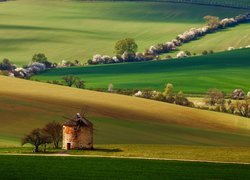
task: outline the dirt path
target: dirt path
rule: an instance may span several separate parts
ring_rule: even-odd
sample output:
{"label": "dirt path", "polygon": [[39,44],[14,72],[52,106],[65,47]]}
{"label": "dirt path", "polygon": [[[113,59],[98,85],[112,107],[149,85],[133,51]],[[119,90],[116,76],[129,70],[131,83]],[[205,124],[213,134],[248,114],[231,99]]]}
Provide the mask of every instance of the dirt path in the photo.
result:
{"label": "dirt path", "polygon": [[136,159],[153,160],[158,160],[171,161],[175,161],[192,162],[196,162],[213,163],[230,164],[237,164],[250,165],[250,162],[231,162],[207,160],[201,160],[183,159],[178,159],[162,158],[158,158],[140,157],[135,157],[117,156],[112,156],[94,155],[73,155],[61,153],[51,154],[16,154],[0,153],[0,156],[5,155],[7,155],[12,156],[10,155],[17,156],[42,156],[59,157],[89,157],[106,158],[123,159]]}

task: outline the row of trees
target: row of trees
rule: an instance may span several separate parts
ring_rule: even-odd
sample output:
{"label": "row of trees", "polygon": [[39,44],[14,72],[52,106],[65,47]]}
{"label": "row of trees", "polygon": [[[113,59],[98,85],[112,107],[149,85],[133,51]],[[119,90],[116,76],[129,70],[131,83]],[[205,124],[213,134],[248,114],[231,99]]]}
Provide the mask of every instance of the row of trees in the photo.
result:
{"label": "row of trees", "polygon": [[205,103],[210,106],[209,110],[213,110],[221,112],[225,112],[233,114],[235,114],[246,117],[250,117],[250,97],[249,93],[246,97],[243,90],[239,89],[234,90],[230,95],[228,100],[226,99],[225,94],[221,91],[217,89],[209,89],[205,98]]}
{"label": "row of trees", "polygon": [[[61,81],[57,80],[47,81],[47,83],[59,85],[65,85],[70,87],[75,86],[76,88],[83,89],[85,88],[85,81],[80,79],[79,77],[71,75],[68,75],[61,78],[63,79]],[[39,80],[34,80],[37,81]]]}
{"label": "row of trees", "polygon": [[3,60],[0,64],[0,71],[2,72],[1,74],[8,76],[23,78],[28,78],[35,74],[37,74],[46,70],[47,69],[52,68],[56,66],[56,64],[49,62],[47,56],[46,58],[45,54],[39,53],[33,56],[31,61],[32,62],[27,65],[22,66],[24,67],[18,67],[14,64],[8,59],[3,59]]}
{"label": "row of trees", "polygon": [[184,3],[199,4],[216,6],[220,6],[233,8],[237,8],[250,9],[250,7],[248,3],[244,0],[236,0],[238,1],[234,0],[159,0],[159,1],[176,2],[180,3]]}
{"label": "row of trees", "polygon": [[[237,24],[245,22],[249,20],[250,14],[244,15],[239,15],[233,18],[225,18],[221,20],[219,17],[213,16],[205,16],[204,18],[206,25],[200,28],[192,28],[184,33],[180,34],[174,39],[171,41],[151,46],[142,53],[137,53],[138,46],[135,42],[135,40],[130,38],[126,38],[118,41],[115,45],[114,51],[116,55],[112,57],[106,55],[102,55],[98,54],[94,55],[93,58],[88,61],[88,64],[102,64],[117,63],[124,62],[145,61],[158,59],[160,54],[168,53],[168,52],[176,50],[184,43],[187,43],[191,41],[206,35],[206,34],[215,32],[221,29],[237,25]],[[205,55],[212,51],[205,51],[201,54]],[[181,54],[185,54],[182,51]],[[184,56],[178,56],[181,57],[186,57]]]}
{"label": "row of trees", "polygon": [[[138,90],[114,89],[114,84],[110,83],[107,90],[109,92],[133,96],[150,99],[164,102],[173,103],[179,105],[193,107],[201,108],[203,109],[229,113],[238,115],[246,117],[250,117],[250,92],[246,93],[241,89],[236,89],[231,93],[227,95],[221,91],[217,89],[209,89],[204,99],[204,101],[207,106],[203,106],[197,105],[195,106],[193,102],[189,101],[182,91],[179,91],[177,94],[174,90],[174,86],[172,84],[168,83],[165,88],[163,92],[154,91],[150,90],[144,90],[142,91]],[[101,88],[99,91],[103,91]]]}
{"label": "row of trees", "polygon": [[39,152],[39,146],[44,145],[44,151],[46,151],[46,145],[49,144],[53,143],[54,148],[58,149],[59,147],[59,145],[62,140],[62,125],[59,123],[55,122],[51,122],[51,123],[46,124],[44,128],[39,128],[32,130],[29,134],[25,135],[21,142],[22,145],[29,144],[33,145],[34,147],[34,152]]}
{"label": "row of trees", "polygon": [[179,91],[177,94],[174,90],[174,86],[172,84],[168,83],[165,88],[163,92],[152,91],[148,90],[142,91],[137,91],[134,95],[134,96],[139,97],[150,99],[151,99],[164,102],[173,103],[179,105],[192,107],[194,106],[192,102],[191,102],[187,99],[182,91]]}

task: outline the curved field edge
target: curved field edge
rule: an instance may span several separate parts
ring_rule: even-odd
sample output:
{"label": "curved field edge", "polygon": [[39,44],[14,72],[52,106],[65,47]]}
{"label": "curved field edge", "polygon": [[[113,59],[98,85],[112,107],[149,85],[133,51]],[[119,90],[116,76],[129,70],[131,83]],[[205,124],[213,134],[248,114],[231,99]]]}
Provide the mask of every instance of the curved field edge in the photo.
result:
{"label": "curved field edge", "polygon": [[17,145],[21,137],[33,128],[40,127],[46,123],[54,120],[62,122],[64,121],[63,115],[71,115],[81,109],[86,104],[89,108],[88,117],[94,122],[96,130],[95,135],[95,143],[103,143],[110,144],[114,143],[137,144],[143,144],[148,143],[190,145],[211,145],[228,146],[232,145],[239,146],[250,146],[249,134],[250,124],[249,119],[221,113],[200,110],[159,102],[138,98],[113,94],[96,92],[41,83],[5,77],[0,77],[1,83],[5,84],[0,90],[1,115],[0,122],[0,138],[3,143],[10,140],[9,144]]}
{"label": "curved field edge", "polygon": [[172,83],[174,86],[176,91],[182,91],[187,94],[205,94],[209,88],[217,88],[227,93],[231,93],[235,88],[240,88],[247,92],[250,90],[249,82],[247,78],[250,76],[250,48],[238,50],[223,52],[205,56],[200,56],[181,59],[177,59],[156,61],[132,63],[117,64],[80,67],[59,68],[50,70],[39,75],[32,77],[32,79],[36,79],[42,81],[48,81],[57,80],[61,81],[63,76],[68,75],[74,75],[79,77],[86,82],[86,88],[102,89],[107,90],[109,84],[112,83],[115,89],[135,89],[139,90],[148,89],[162,91],[167,83]]}

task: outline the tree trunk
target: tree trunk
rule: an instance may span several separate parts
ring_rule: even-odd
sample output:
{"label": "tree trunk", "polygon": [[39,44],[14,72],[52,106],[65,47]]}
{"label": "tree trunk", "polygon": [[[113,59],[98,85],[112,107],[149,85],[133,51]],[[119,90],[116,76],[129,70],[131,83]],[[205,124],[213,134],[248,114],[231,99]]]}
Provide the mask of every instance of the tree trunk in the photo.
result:
{"label": "tree trunk", "polygon": [[58,149],[59,147],[59,143],[57,141],[55,144],[55,148]]}
{"label": "tree trunk", "polygon": [[46,144],[44,144],[44,152],[46,152]]}
{"label": "tree trunk", "polygon": [[34,151],[36,154],[39,150],[38,151],[38,147],[39,146],[35,145]]}

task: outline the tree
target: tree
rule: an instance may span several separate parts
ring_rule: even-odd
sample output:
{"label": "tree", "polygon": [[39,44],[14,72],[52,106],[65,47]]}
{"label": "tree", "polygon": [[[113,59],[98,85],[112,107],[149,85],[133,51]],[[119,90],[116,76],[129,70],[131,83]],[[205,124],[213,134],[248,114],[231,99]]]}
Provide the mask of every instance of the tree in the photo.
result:
{"label": "tree", "polygon": [[232,100],[233,99],[243,100],[245,97],[245,92],[241,89],[235,89],[232,93],[231,98],[232,96]]}
{"label": "tree", "polygon": [[0,70],[3,70],[12,71],[14,68],[9,59],[5,58],[5,60],[4,58],[1,64],[0,62]]}
{"label": "tree", "polygon": [[192,55],[190,51],[185,51],[185,53],[187,56],[191,56]]}
{"label": "tree", "polygon": [[250,117],[250,99],[245,99],[245,101],[238,101],[236,102],[236,106],[238,113],[242,116],[246,117]]}
{"label": "tree", "polygon": [[75,85],[76,87],[80,89],[84,89],[85,87],[85,81],[81,80],[78,78],[76,78]]}
{"label": "tree", "polygon": [[209,27],[213,29],[217,29],[219,27],[220,21],[219,17],[213,16],[207,15],[209,16],[205,16],[204,19],[206,23]]}
{"label": "tree", "polygon": [[188,99],[187,99],[182,91],[178,92],[175,96],[175,104],[181,105],[184,106],[189,106],[190,103]]}
{"label": "tree", "polygon": [[164,93],[163,91],[163,96],[164,96],[167,102],[173,103],[174,101],[174,94],[173,90],[174,88],[172,84],[168,83],[165,88]]}
{"label": "tree", "polygon": [[207,49],[206,51],[205,49],[202,53],[202,55],[207,55],[208,53]]}
{"label": "tree", "polygon": [[173,58],[172,57],[171,55],[167,55],[165,58],[169,60]]}
{"label": "tree", "polygon": [[32,61],[35,62],[43,63],[44,62],[48,61],[47,57],[44,55],[46,54],[40,53],[36,54],[34,54],[33,58],[32,56]]}
{"label": "tree", "polygon": [[108,86],[108,92],[113,92],[113,87],[114,87],[112,83],[111,82]]}
{"label": "tree", "polygon": [[38,128],[33,130],[23,138],[21,144],[23,145],[29,143],[27,144],[31,144],[35,146],[34,151],[34,152],[38,152],[39,150],[39,146],[44,144],[51,143],[51,138],[47,135],[44,133],[42,129],[40,129]]}
{"label": "tree", "polygon": [[36,54],[35,53],[33,57],[32,58],[32,62],[37,62],[45,64],[46,68],[48,68],[52,67],[52,63],[48,61],[47,57],[44,55],[46,54],[40,53]]}
{"label": "tree", "polygon": [[62,77],[63,81],[64,80],[68,87],[69,86],[70,87],[76,82],[77,78],[75,76],[70,75]]}
{"label": "tree", "polygon": [[205,102],[210,105],[224,105],[225,101],[224,95],[223,92],[215,88],[213,89],[209,89],[207,93],[207,95],[205,99]]}
{"label": "tree", "polygon": [[212,54],[215,52],[213,50],[208,50],[210,51],[207,53]]}
{"label": "tree", "polygon": [[61,140],[62,142],[62,125],[60,123],[53,121],[53,122],[46,124],[44,128],[43,129],[45,133],[49,136],[52,141],[54,145],[54,147],[58,149],[59,148],[59,144]]}
{"label": "tree", "polygon": [[124,38],[126,39],[122,39],[116,42],[115,47],[115,52],[117,55],[121,55],[125,52],[135,54],[138,48],[137,44],[136,44],[134,39],[130,38]]}

